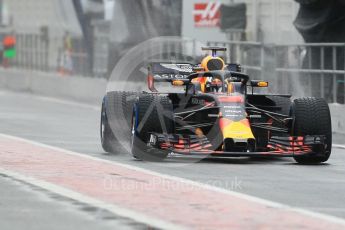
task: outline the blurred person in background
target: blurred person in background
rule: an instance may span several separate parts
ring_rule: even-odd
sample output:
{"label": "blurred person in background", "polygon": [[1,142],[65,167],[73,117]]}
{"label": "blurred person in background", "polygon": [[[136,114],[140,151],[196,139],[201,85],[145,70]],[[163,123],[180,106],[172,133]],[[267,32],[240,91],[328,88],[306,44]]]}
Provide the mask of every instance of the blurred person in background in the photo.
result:
{"label": "blurred person in background", "polygon": [[73,61],[72,57],[73,47],[72,39],[69,32],[67,31],[64,36],[63,39],[63,49],[62,56],[60,60],[60,74],[65,75],[72,75],[73,73]]}

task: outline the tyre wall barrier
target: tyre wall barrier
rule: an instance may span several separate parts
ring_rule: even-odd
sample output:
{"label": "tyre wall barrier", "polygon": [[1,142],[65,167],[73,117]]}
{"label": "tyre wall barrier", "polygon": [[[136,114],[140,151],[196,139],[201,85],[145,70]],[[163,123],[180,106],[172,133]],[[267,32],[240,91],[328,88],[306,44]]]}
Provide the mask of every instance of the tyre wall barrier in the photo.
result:
{"label": "tyre wall barrier", "polygon": [[[107,86],[107,81],[103,79],[83,77],[73,76],[61,76],[57,74],[40,72],[36,72],[10,69],[0,69],[0,89],[24,92],[28,92],[49,97],[58,98],[77,101],[87,103],[94,105],[101,105],[102,98],[105,94],[106,90],[115,90],[117,89],[129,91],[140,91],[145,90],[145,82],[139,83],[132,83],[129,87],[127,82],[113,82]],[[345,134],[345,105],[335,104],[330,104],[332,118],[333,132],[338,133]]]}

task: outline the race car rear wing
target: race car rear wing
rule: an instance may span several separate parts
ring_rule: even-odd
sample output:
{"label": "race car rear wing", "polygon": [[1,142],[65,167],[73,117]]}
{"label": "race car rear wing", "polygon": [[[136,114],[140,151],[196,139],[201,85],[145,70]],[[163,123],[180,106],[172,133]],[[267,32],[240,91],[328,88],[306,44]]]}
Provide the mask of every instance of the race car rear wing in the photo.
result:
{"label": "race car rear wing", "polygon": [[194,65],[187,63],[150,63],[148,68],[149,72],[149,75],[152,75],[157,81],[161,80],[162,81],[168,81],[180,79],[187,79],[189,75],[193,73],[195,65]]}
{"label": "race car rear wing", "polygon": [[194,73],[194,69],[195,65],[188,63],[162,63],[154,62],[149,64],[148,69],[148,88],[153,92],[157,92],[157,91],[154,86],[154,82],[172,82],[176,80],[179,80],[183,82],[187,82],[189,81],[188,76],[193,73]]}
{"label": "race car rear wing", "polygon": [[[153,62],[148,65],[148,88],[153,92],[157,92],[154,85],[154,82],[168,82],[173,83],[177,79],[181,86],[186,84],[190,81],[189,76],[200,71],[200,66],[188,63],[165,63]],[[241,72],[241,66],[237,64],[230,64],[226,66],[226,70],[233,72]]]}

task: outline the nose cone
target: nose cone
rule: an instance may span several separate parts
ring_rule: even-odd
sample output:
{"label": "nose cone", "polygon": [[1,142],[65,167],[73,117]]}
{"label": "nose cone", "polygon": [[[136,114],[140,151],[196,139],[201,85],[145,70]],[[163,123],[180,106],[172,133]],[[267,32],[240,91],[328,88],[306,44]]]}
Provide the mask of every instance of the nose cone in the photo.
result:
{"label": "nose cone", "polygon": [[252,139],[255,137],[254,136],[250,127],[249,121],[246,119],[240,120],[242,121],[235,122],[225,118],[221,118],[220,121],[220,128],[222,132],[223,136],[224,139],[228,138],[237,139]]}
{"label": "nose cone", "polygon": [[223,135],[224,147],[224,151],[242,151],[253,150],[253,149],[255,145],[255,138],[250,127],[249,121],[246,119],[240,120],[242,121],[235,122],[225,118],[221,118],[220,121],[220,128]]}

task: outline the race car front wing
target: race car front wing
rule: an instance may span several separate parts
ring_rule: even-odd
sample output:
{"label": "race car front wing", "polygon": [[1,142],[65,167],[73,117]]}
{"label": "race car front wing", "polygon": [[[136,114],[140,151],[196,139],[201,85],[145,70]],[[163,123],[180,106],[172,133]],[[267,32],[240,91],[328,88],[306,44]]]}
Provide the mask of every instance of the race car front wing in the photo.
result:
{"label": "race car front wing", "polygon": [[281,137],[273,136],[268,142],[267,151],[263,152],[251,152],[247,151],[241,152],[214,151],[211,143],[206,136],[188,135],[182,135],[164,134],[152,133],[149,140],[148,145],[154,148],[170,151],[175,154],[190,155],[202,155],[225,156],[231,157],[250,156],[270,156],[289,157],[312,154],[315,146],[324,146],[326,138],[324,135],[320,135],[294,136]]}

